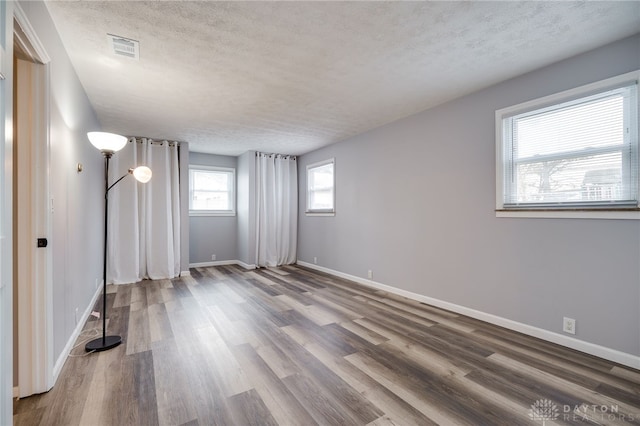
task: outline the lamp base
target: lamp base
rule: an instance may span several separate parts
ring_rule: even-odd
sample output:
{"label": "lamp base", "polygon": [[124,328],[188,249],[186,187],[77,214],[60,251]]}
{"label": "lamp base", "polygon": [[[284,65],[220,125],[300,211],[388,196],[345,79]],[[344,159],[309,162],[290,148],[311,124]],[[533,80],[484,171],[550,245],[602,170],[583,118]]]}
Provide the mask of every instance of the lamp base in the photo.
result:
{"label": "lamp base", "polygon": [[91,341],[86,344],[85,348],[87,352],[98,352],[108,350],[117,346],[123,342],[121,336],[107,336],[103,339],[102,337],[95,339]]}

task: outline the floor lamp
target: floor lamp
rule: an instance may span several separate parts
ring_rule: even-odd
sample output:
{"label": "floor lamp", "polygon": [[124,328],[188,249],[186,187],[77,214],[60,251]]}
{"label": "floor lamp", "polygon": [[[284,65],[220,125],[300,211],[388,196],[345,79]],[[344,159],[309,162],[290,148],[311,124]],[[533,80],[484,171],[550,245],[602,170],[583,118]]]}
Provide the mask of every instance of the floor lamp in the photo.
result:
{"label": "floor lamp", "polygon": [[106,336],[106,307],[107,285],[107,246],[108,224],[108,193],[112,188],[129,174],[132,174],[139,182],[146,183],[151,179],[152,173],[150,169],[145,166],[141,166],[134,169],[129,169],[127,173],[115,181],[113,184],[109,185],[109,161],[112,155],[123,148],[127,142],[127,138],[123,136],[104,132],[89,132],[87,135],[92,145],[103,153],[105,160],[105,193],[104,216],[104,236],[103,259],[103,309],[102,314],[103,324],[102,337],[93,340],[87,343],[85,347],[87,352],[96,352],[108,350],[119,345],[122,341],[121,336]]}

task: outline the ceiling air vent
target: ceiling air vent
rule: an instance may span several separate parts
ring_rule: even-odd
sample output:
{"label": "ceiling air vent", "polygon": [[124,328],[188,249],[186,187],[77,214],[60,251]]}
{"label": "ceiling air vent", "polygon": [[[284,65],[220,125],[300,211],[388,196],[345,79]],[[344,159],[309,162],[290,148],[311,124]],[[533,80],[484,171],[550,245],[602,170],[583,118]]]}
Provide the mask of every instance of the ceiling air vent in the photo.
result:
{"label": "ceiling air vent", "polygon": [[139,42],[135,40],[110,34],[107,34],[109,45],[112,50],[114,54],[119,55],[138,60],[139,58]]}

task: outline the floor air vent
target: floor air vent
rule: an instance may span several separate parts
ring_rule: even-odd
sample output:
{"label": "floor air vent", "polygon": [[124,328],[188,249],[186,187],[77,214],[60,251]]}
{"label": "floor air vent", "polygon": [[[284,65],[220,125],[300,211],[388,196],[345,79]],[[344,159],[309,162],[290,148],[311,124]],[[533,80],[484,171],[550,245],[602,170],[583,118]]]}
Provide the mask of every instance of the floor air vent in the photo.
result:
{"label": "floor air vent", "polygon": [[110,34],[107,34],[110,46],[114,54],[138,60],[139,58],[139,42],[135,40]]}

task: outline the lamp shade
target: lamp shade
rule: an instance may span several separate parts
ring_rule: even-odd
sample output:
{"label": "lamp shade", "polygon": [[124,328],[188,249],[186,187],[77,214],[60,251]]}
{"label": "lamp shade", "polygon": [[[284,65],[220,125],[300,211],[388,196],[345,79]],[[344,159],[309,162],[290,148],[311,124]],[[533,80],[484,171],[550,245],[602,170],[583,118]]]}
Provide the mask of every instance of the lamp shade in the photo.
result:
{"label": "lamp shade", "polygon": [[133,169],[132,173],[135,179],[138,181],[142,183],[146,183],[150,180],[152,176],[152,172],[150,168],[145,166],[140,166]]}
{"label": "lamp shade", "polygon": [[88,132],[87,135],[92,145],[102,152],[110,152],[112,153],[121,150],[125,146],[127,142],[127,137],[111,133],[103,132]]}

